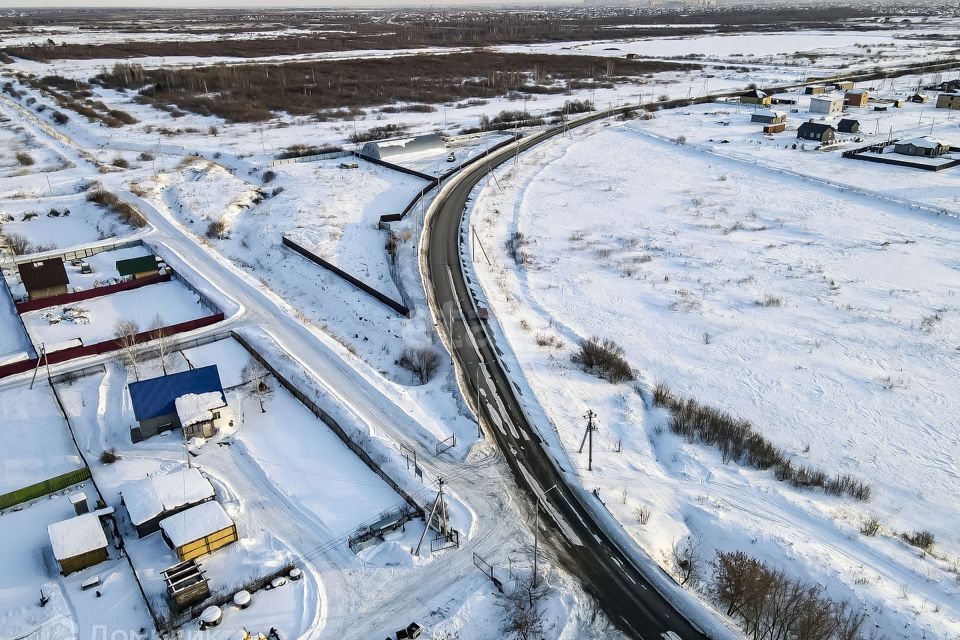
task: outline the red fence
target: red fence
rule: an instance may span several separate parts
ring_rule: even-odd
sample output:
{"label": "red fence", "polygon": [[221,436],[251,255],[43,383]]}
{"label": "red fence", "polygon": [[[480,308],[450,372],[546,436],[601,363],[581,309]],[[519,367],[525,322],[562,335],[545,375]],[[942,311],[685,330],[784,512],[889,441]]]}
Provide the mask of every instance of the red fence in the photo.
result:
{"label": "red fence", "polygon": [[16,303],[16,309],[18,314],[45,308],[99,297],[123,291],[131,290],[157,283],[170,281],[171,274],[164,274],[121,282],[116,284],[97,287],[91,289],[23,302]]}
{"label": "red fence", "polygon": [[[48,364],[55,364],[76,358],[105,353],[119,349],[121,345],[120,339],[110,339],[94,344],[68,348],[49,353],[47,357]],[[167,326],[163,328],[165,335],[169,336],[189,331],[214,324],[223,320],[225,315],[221,312],[208,316]],[[37,366],[38,358],[19,361],[0,366],[0,378],[31,370]],[[138,333],[134,337],[137,343],[149,342],[155,334],[156,329]]]}

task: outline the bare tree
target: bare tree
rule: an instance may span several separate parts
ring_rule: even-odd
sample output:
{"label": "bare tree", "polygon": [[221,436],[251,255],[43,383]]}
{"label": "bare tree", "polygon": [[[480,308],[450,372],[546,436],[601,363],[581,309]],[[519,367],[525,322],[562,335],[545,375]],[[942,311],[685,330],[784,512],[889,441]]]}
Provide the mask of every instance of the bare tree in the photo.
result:
{"label": "bare tree", "polygon": [[504,632],[512,634],[520,640],[538,640],[543,637],[545,624],[544,614],[538,603],[550,592],[550,588],[544,581],[534,586],[531,577],[529,581],[518,580],[514,589],[507,594],[505,600],[500,603],[506,614]]}
{"label": "bare tree", "polygon": [[263,399],[271,390],[265,379],[269,372],[266,369],[258,360],[251,358],[243,368],[241,372],[241,379],[249,383],[249,393],[258,399],[260,407],[262,413],[265,413],[265,407]]}
{"label": "bare tree", "polygon": [[167,375],[166,363],[170,352],[171,342],[171,337],[166,327],[162,317],[159,313],[154,316],[151,325],[150,339],[156,343],[158,352],[158,356],[164,375]]}
{"label": "bare tree", "polygon": [[121,356],[127,366],[130,366],[134,371],[136,379],[139,380],[138,366],[139,362],[139,350],[136,336],[140,331],[138,323],[132,320],[126,319],[118,319],[114,328],[114,336],[121,352]]}
{"label": "bare tree", "polygon": [[440,360],[438,355],[431,347],[422,347],[418,348],[405,348],[397,362],[398,365],[412,372],[417,378],[421,384],[425,384],[433,375],[439,365]]}

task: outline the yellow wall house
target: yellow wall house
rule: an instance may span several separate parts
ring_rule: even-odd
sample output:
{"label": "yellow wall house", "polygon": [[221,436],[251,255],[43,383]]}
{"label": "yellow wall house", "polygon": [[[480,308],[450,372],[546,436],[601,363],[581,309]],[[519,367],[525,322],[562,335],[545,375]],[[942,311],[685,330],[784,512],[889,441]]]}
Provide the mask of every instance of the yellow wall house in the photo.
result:
{"label": "yellow wall house", "polygon": [[97,513],[87,513],[66,520],[48,525],[48,532],[54,556],[64,576],[108,560],[107,548],[108,542]]}
{"label": "yellow wall house", "polygon": [[212,501],[198,505],[160,521],[160,527],[164,538],[181,561],[198,558],[211,553],[238,540],[236,526],[218,502]]}

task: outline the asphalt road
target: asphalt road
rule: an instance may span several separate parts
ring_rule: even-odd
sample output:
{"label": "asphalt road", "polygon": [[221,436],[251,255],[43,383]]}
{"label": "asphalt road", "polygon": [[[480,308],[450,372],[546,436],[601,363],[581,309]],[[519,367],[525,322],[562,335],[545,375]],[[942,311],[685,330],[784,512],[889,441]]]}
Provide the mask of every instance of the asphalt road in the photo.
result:
{"label": "asphalt road", "polygon": [[[708,637],[685,619],[656,589],[609,536],[564,477],[519,405],[519,390],[511,382],[474,309],[469,286],[460,261],[460,251],[470,243],[461,225],[471,190],[493,168],[537,144],[566,131],[611,116],[625,108],[599,112],[557,128],[537,132],[479,162],[458,176],[437,197],[426,222],[423,263],[424,277],[433,308],[453,357],[460,363],[471,404],[503,452],[519,486],[540,499],[553,526],[547,537],[569,570],[578,575],[610,619],[628,635],[647,640],[660,638],[660,634],[671,630],[685,640]],[[846,79],[859,81],[941,70],[955,63],[918,63],[879,72],[860,72],[831,77],[830,81]],[[657,104],[658,108],[671,108],[737,94],[730,92],[692,100],[673,100]],[[781,90],[796,88],[792,86],[771,88]]]}
{"label": "asphalt road", "polygon": [[[553,520],[553,526],[544,526],[542,533],[566,567],[581,579],[613,622],[631,637],[649,640],[659,640],[661,632],[673,631],[686,640],[706,637],[682,617],[653,587],[631,561],[609,537],[560,472],[518,404],[512,385],[471,306],[471,297],[459,258],[461,218],[471,190],[487,173],[488,169],[512,158],[517,152],[516,146],[510,146],[457,177],[456,184],[440,195],[427,222],[426,275],[432,286],[438,317],[445,327],[448,343],[466,375],[472,403],[478,404],[484,424],[503,452],[519,486],[544,501],[544,521]],[[564,131],[555,128],[521,139],[520,152]],[[608,116],[602,112],[576,122],[581,125]]]}

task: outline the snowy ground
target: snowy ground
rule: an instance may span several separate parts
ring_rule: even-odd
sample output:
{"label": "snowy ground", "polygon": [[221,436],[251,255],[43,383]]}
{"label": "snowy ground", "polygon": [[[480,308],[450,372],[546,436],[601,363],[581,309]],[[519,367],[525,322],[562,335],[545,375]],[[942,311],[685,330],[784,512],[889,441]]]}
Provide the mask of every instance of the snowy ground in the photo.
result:
{"label": "snowy ground", "polygon": [[134,229],[113,214],[86,200],[86,193],[60,197],[19,200],[7,200],[0,202],[0,231],[3,235],[18,234],[28,239],[31,245],[31,253],[56,249],[66,249],[132,233]]}
{"label": "snowy ground", "polygon": [[21,316],[34,345],[46,344],[52,350],[56,350],[51,345],[60,345],[78,338],[86,345],[94,344],[114,337],[114,329],[118,321],[127,320],[135,322],[141,331],[146,331],[153,326],[159,315],[163,327],[210,315],[211,311],[199,302],[196,294],[182,286],[177,280],[169,281],[69,304],[27,312]]}
{"label": "snowy ground", "polygon": [[[66,577],[61,576],[50,548],[46,525],[73,517],[75,511],[65,495],[80,490],[85,491],[89,500],[93,494],[90,484],[86,483],[27,505],[21,510],[7,512],[0,516],[0,537],[4,542],[4,570],[0,572],[0,624],[5,638],[47,638],[51,640],[92,640],[107,631],[130,630],[130,638],[141,637],[140,629],[152,629],[152,621],[138,590],[128,563],[112,548],[110,560]],[[101,585],[95,589],[81,590],[81,583],[95,576],[100,577]],[[39,607],[39,596],[41,592],[51,599],[45,606]]]}
{"label": "snowy ground", "polygon": [[[481,194],[472,218],[495,264],[474,263],[486,291],[529,380],[587,486],[597,486],[607,506],[644,548],[666,566],[675,541],[692,534],[708,561],[716,549],[744,549],[827,586],[836,596],[858,602],[881,628],[903,627],[907,638],[960,627],[958,567],[958,512],[944,509],[944,499],[960,490],[960,475],[952,461],[960,452],[953,381],[960,372],[960,308],[955,301],[957,221],[821,186],[648,137],[636,132],[648,124],[592,126],[592,135],[563,140],[532,153],[519,168],[507,167]],[[750,420],[760,432],[801,461],[834,473],[850,473],[871,483],[874,497],[866,505],[788,488],[765,473],[727,464],[709,447],[687,444],[664,430],[662,411],[648,411],[641,397],[627,386],[614,386],[577,370],[570,360],[573,344],[593,334],[622,344],[644,387],[661,381],[679,393]],[[598,412],[601,428],[592,474],[578,450],[587,408]],[[930,529],[939,541],[932,555],[920,554],[895,538],[895,532]],[[523,233],[528,264],[518,267],[507,255],[503,243],[514,230]],[[858,536],[859,523],[873,515],[882,521],[885,533],[874,540]],[[652,510],[651,526],[641,527],[634,510],[643,504]]]}
{"label": "snowy ground", "polygon": [[0,424],[0,448],[4,453],[3,473],[0,479],[0,495],[61,475],[84,466],[72,439],[67,425],[57,406],[52,392],[45,382],[39,381],[32,390],[25,384],[3,390],[0,394],[0,406],[4,406],[4,417]]}

